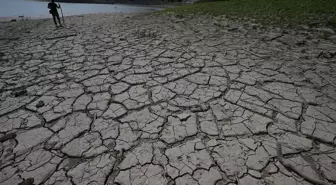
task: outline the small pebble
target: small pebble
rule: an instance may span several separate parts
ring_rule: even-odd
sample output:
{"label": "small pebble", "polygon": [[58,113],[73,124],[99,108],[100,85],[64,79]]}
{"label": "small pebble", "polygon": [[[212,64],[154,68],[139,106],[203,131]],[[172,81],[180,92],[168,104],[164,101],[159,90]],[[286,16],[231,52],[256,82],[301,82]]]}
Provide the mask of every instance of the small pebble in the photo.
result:
{"label": "small pebble", "polygon": [[27,90],[20,90],[22,91],[14,92],[14,96],[17,97],[24,96],[28,94]]}
{"label": "small pebble", "polygon": [[39,108],[44,106],[46,104],[42,101],[40,101],[36,104],[36,108]]}
{"label": "small pebble", "polygon": [[29,178],[25,180],[18,184],[19,185],[34,185],[34,178]]}

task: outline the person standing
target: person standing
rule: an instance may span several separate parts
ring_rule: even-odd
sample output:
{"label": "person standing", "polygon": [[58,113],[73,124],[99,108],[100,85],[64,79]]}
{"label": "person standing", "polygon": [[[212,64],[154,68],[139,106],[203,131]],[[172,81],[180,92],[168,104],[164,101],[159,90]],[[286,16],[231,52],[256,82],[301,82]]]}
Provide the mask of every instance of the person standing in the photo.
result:
{"label": "person standing", "polygon": [[53,17],[54,22],[57,28],[58,26],[56,20],[57,17],[60,26],[62,27],[59,15],[57,9],[58,8],[60,8],[60,6],[55,3],[54,0],[50,0],[52,1],[48,4],[48,9],[50,9],[49,12]]}

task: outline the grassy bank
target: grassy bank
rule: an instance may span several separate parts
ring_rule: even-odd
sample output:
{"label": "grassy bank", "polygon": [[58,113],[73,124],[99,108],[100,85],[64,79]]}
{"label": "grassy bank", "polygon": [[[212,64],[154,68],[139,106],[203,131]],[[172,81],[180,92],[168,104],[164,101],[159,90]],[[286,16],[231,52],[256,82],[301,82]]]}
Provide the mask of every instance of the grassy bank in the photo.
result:
{"label": "grassy bank", "polygon": [[336,28],[336,0],[220,0],[222,1],[204,2],[180,6],[175,8],[167,9],[166,12],[174,12],[180,14],[186,14],[184,13],[192,14],[196,13],[216,15],[222,15],[246,17],[255,19],[266,23],[287,24],[293,25],[298,24],[325,24]]}

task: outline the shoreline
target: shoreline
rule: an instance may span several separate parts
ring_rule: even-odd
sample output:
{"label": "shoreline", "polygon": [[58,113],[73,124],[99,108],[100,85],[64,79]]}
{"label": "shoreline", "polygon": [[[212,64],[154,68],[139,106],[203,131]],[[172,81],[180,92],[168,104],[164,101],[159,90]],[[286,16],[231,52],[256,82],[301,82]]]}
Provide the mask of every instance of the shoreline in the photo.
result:
{"label": "shoreline", "polygon": [[[170,2],[167,0],[130,0],[126,1],[122,0],[57,0],[56,3],[70,3],[89,4],[107,4],[122,5],[126,5],[145,6],[166,7],[172,7],[182,5],[187,3],[179,2]],[[48,0],[35,0],[33,1],[46,2],[51,2]]]}
{"label": "shoreline", "polygon": [[[49,18],[44,16],[26,17],[22,17],[24,18],[13,16],[10,16],[6,17],[0,17],[0,23],[4,23],[13,22],[23,21],[36,20],[46,19]],[[16,19],[15,20],[15,21],[12,20]]]}
{"label": "shoreline", "polygon": [[[0,23],[20,22],[23,21],[41,20],[48,19],[52,19],[52,16],[34,16],[26,17],[20,18],[22,17],[15,17],[11,16],[9,17],[0,17]],[[121,14],[141,14],[140,12],[138,13],[130,13],[116,12],[113,12],[109,13],[90,13],[74,15],[71,15],[63,16],[68,18],[73,17],[80,17],[94,15],[114,14],[116,15]],[[12,21],[14,19],[17,21]]]}

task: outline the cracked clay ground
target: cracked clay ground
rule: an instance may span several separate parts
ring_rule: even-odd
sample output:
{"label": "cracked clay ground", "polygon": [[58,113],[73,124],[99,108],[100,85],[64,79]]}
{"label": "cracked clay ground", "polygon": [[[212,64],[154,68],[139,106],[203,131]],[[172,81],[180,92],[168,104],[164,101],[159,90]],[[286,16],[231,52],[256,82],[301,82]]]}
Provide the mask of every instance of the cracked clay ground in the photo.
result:
{"label": "cracked clay ground", "polygon": [[191,17],[185,18],[172,15],[107,14],[66,17],[67,28],[55,30],[52,19],[0,23],[0,185],[33,184],[60,185],[174,185],[222,185],[226,184],[253,185],[273,184],[282,185],[306,185],[311,184],[300,175],[283,166],[277,159],[276,143],[281,142],[285,159],[306,175],[329,184],[336,184],[336,63],[335,44],[307,31],[284,31],[274,28],[264,28],[254,24],[241,24],[229,21],[224,18]]}

